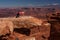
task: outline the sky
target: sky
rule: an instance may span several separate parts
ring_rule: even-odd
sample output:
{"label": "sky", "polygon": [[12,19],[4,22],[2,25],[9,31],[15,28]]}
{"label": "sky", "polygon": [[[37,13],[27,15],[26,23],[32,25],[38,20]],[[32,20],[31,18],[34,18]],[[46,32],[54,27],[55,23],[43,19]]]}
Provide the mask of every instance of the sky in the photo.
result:
{"label": "sky", "polygon": [[52,5],[60,5],[60,0],[0,0],[0,7],[20,7],[33,6],[39,6]]}

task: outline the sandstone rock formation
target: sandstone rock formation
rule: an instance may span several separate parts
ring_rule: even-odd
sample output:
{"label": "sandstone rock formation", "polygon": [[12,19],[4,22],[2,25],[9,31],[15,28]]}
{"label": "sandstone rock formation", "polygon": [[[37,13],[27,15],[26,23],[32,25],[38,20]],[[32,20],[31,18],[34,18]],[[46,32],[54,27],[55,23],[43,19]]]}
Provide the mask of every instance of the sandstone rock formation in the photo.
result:
{"label": "sandstone rock formation", "polygon": [[[26,28],[30,29],[30,35],[28,36],[32,37],[35,37],[36,39],[37,40],[41,40],[39,39],[43,40],[42,39],[46,40],[47,39],[48,40],[48,38],[50,34],[50,24],[48,22],[41,20],[43,19],[39,19],[29,16],[23,16],[22,18],[22,16],[18,18],[0,18],[0,27],[1,31],[0,29],[0,34],[3,34],[4,35],[9,32],[10,31],[12,33],[14,32],[12,31],[16,28],[20,29],[21,28]],[[26,36],[22,37],[21,38],[25,38]],[[2,26],[2,27],[1,28],[1,26]],[[4,31],[3,32],[3,30],[4,30]],[[19,34],[19,36],[20,36],[20,35]],[[18,37],[18,36],[17,35],[17,37]],[[27,38],[28,38],[28,37],[27,36]],[[22,40],[23,40],[24,39],[22,39]],[[7,31],[8,31],[8,32],[7,32]]]}

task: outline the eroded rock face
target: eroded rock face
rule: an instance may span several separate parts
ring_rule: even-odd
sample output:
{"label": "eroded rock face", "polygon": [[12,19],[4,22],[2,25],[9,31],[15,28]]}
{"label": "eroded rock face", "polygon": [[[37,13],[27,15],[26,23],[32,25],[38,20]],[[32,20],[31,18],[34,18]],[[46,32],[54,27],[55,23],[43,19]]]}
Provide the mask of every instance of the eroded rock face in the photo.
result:
{"label": "eroded rock face", "polygon": [[13,23],[15,26],[15,27],[19,28],[23,27],[28,28],[33,26],[34,25],[41,25],[43,21],[39,19],[32,17],[28,16],[24,16],[24,17],[17,18],[17,20],[13,21]]}
{"label": "eroded rock face", "polygon": [[13,31],[13,23],[11,21],[5,20],[0,20],[0,35],[4,35],[10,32],[12,33]]}
{"label": "eroded rock face", "polygon": [[[36,18],[29,16],[22,16],[24,17],[16,18],[0,18],[0,33],[1,35],[4,29],[4,31],[8,30],[12,32],[11,33],[13,32],[14,28],[25,28],[23,27],[28,28],[33,27],[34,24],[35,26],[38,25],[40,26],[41,25],[43,21],[40,20]],[[3,34],[7,34],[5,33],[3,33]],[[7,30],[5,30],[5,29],[6,29]]]}
{"label": "eroded rock face", "polygon": [[[2,34],[3,33],[3,30],[6,31],[4,34],[8,33],[10,31],[11,33],[13,33],[13,31],[16,28],[20,29],[20,28],[27,28],[30,29],[30,35],[29,35],[30,37],[35,37],[36,38],[36,40],[42,40],[43,39],[43,40],[46,40],[47,39],[48,40],[48,38],[50,34],[50,24],[48,22],[45,22],[42,20],[30,16],[23,16],[23,17],[19,17],[19,18],[5,18],[4,19],[2,18],[0,19],[0,29],[1,29],[0,34]],[[7,32],[7,30],[9,31]],[[4,29],[2,30],[2,29]],[[17,37],[19,37],[17,36]],[[2,26],[2,27],[1,27]],[[20,35],[19,35],[20,36]],[[23,38],[23,37],[22,38]],[[22,40],[23,40],[23,39]]]}
{"label": "eroded rock face", "polygon": [[[50,24],[49,23],[45,23],[43,24],[41,25],[43,26],[37,26],[31,29],[31,36],[36,37],[36,40],[48,40],[48,39],[50,35]],[[48,25],[47,26],[47,24],[48,24]]]}

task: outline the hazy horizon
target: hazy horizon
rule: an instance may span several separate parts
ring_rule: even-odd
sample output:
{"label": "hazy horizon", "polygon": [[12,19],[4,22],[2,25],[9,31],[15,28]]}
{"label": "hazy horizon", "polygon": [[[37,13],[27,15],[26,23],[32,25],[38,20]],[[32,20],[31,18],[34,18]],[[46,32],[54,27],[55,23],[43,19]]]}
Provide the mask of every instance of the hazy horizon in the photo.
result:
{"label": "hazy horizon", "polygon": [[17,7],[26,7],[33,6],[31,7],[39,6],[52,5],[60,5],[60,0],[0,0],[0,8],[6,8],[9,7],[7,8],[14,7],[16,8]]}

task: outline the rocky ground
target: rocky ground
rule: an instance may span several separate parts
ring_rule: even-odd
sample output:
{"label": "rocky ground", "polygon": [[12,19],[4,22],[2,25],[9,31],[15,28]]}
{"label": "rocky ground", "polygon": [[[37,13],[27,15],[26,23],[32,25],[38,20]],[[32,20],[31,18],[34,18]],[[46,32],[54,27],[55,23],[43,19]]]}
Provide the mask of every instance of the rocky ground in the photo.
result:
{"label": "rocky ground", "polygon": [[[48,40],[49,37],[50,35],[50,24],[46,21],[29,16],[23,16],[23,17],[19,17],[19,18],[2,18],[0,20],[1,21],[0,25],[2,25],[2,28],[5,28],[2,30],[3,31],[3,30],[7,32],[4,33],[4,34],[2,34],[3,35],[3,38],[1,40],[4,39],[5,40],[7,39],[7,40],[30,40],[33,39],[33,40]],[[5,30],[6,27],[8,28]],[[0,34],[4,32],[1,32]],[[6,31],[7,29],[8,31]],[[6,35],[5,33],[7,33]],[[1,26],[0,26],[1,29]],[[3,22],[3,23],[2,22]],[[2,23],[2,24],[1,24]],[[2,24],[3,24],[3,25]],[[1,37],[0,38],[1,38]]]}

